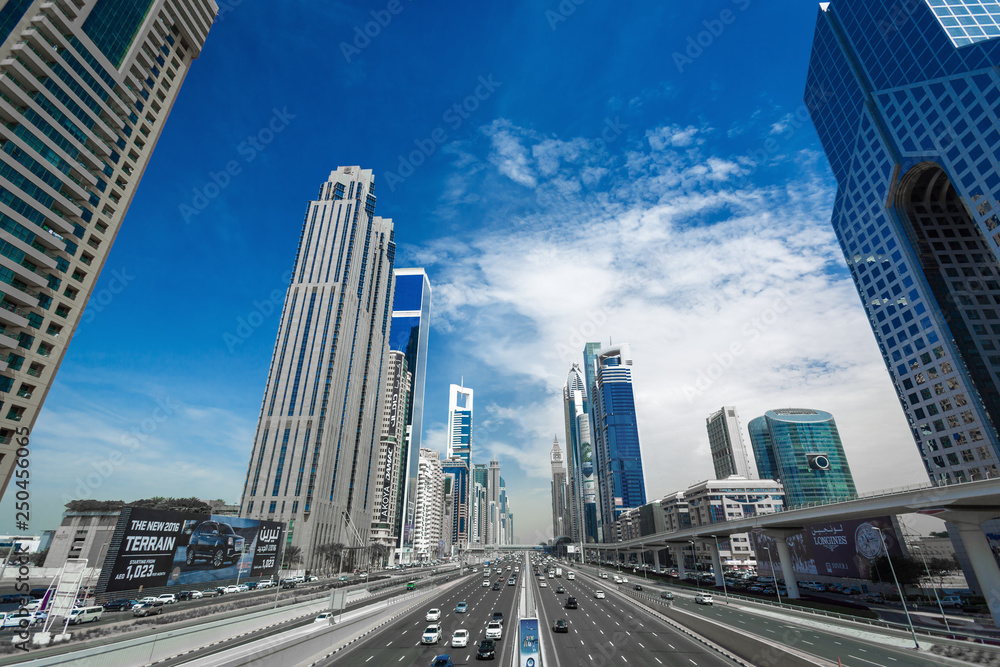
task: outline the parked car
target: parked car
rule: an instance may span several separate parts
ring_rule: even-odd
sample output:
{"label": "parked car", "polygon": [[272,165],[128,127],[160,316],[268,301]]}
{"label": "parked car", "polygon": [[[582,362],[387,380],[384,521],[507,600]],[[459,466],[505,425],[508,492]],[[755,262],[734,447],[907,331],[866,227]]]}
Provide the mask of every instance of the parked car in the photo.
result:
{"label": "parked car", "polygon": [[184,601],[191,600],[192,598],[193,591],[181,591],[176,594],[177,601]]}
{"label": "parked car", "polygon": [[220,568],[227,564],[236,563],[243,554],[245,539],[237,534],[228,523],[214,521],[204,521],[196,527],[190,537],[186,550],[186,564],[191,567],[199,560],[208,560],[214,568]]}
{"label": "parked car", "polygon": [[873,594],[869,594],[864,597],[864,601],[868,603],[875,604],[884,604],[885,600],[881,593],[875,593]]}
{"label": "parked car", "polygon": [[147,596],[137,600],[143,604],[151,604],[158,603],[162,605],[164,602],[155,596]]}
{"label": "parked car", "polygon": [[262,580],[257,583],[257,588],[268,588],[272,587],[276,585],[273,580]]}
{"label": "parked car", "polygon": [[434,624],[428,626],[423,633],[421,639],[421,644],[436,644],[440,641],[441,635],[441,626],[438,624]]}
{"label": "parked car", "polygon": [[960,608],[966,605],[962,597],[957,595],[949,595],[941,597],[941,604],[944,606]]}
{"label": "parked car", "polygon": [[568,622],[564,619],[557,619],[553,625],[553,632],[560,633],[568,633]]}
{"label": "parked car", "polygon": [[9,604],[26,604],[26,601],[33,599],[29,596],[22,594],[8,594],[0,596],[0,603]]}
{"label": "parked car", "polygon": [[281,588],[284,589],[291,589],[296,587],[296,582],[294,581],[288,580],[284,580],[281,584]]}
{"label": "parked car", "polygon": [[220,594],[217,589],[207,589],[200,592],[203,597],[215,597]]}
{"label": "parked car", "polygon": [[162,603],[158,605],[151,603],[141,603],[132,607],[132,613],[134,617],[143,617],[161,614],[163,609],[162,607]]}
{"label": "parked car", "polygon": [[115,599],[104,604],[104,610],[109,612],[116,611],[127,611],[132,609],[135,605],[139,604],[138,601],[131,599]]}
{"label": "parked car", "polygon": [[4,613],[0,613],[0,629],[12,629],[29,627],[38,624],[44,620],[44,615],[40,615],[34,612],[17,610],[12,612]]}
{"label": "parked car", "polygon": [[82,607],[73,609],[70,613],[69,620],[69,624],[75,625],[90,622],[96,622],[100,620],[104,610],[102,606],[96,606]]}
{"label": "parked car", "polygon": [[172,604],[177,603],[178,599],[176,595],[169,593],[158,595],[158,599],[162,601],[165,604]]}
{"label": "parked car", "polygon": [[712,606],[714,602],[713,596],[708,594],[700,593],[695,596],[695,603],[698,604]]}
{"label": "parked car", "polygon": [[451,647],[466,647],[469,640],[469,631],[465,629],[457,629],[454,633],[451,642]]}
{"label": "parked car", "polygon": [[242,592],[240,587],[235,585],[229,585],[224,588],[224,593],[227,594]]}
{"label": "parked car", "polygon": [[495,641],[491,639],[483,639],[481,642],[477,650],[477,660],[487,659],[491,660],[495,659]]}

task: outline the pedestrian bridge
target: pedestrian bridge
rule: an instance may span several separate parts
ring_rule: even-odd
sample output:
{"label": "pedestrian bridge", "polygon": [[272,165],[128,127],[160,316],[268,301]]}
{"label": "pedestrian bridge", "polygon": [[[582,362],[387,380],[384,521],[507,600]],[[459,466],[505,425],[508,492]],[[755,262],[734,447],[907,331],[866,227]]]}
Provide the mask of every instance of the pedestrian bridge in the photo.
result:
{"label": "pedestrian bridge", "polygon": [[588,544],[585,549],[598,551],[605,555],[616,552],[636,553],[653,550],[655,566],[659,568],[659,549],[670,549],[677,557],[679,576],[684,577],[683,550],[692,542],[706,542],[711,552],[718,587],[723,585],[723,571],[716,538],[739,533],[761,532],[774,538],[789,598],[799,597],[790,551],[784,539],[799,532],[809,525],[833,521],[912,513],[930,514],[949,522],[956,527],[973,569],[987,600],[995,622],[1000,626],[1000,570],[981,525],[1000,516],[1000,478],[941,486],[922,485],[872,493],[850,499],[790,508],[783,511],[644,536],[623,542],[607,544]]}
{"label": "pedestrian bridge", "polygon": [[543,547],[538,544],[518,544],[496,545],[491,545],[469,544],[461,550],[467,552],[480,552],[503,551],[542,551]]}

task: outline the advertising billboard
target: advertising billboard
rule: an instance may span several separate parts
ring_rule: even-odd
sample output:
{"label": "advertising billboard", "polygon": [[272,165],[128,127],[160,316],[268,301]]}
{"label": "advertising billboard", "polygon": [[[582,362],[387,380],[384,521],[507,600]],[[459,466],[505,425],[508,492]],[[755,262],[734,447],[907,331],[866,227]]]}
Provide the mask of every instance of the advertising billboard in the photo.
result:
{"label": "advertising billboard", "polygon": [[539,636],[539,627],[537,618],[526,618],[519,621],[519,667],[540,667],[541,663],[540,655]]}
{"label": "advertising billboard", "polygon": [[[872,517],[874,518],[844,520],[806,526],[804,530],[786,539],[792,558],[794,572],[798,575],[818,575],[864,579],[869,579],[872,562],[885,553],[879,531],[884,535],[886,548],[892,557],[904,556],[893,517]],[[757,557],[757,571],[762,575],[780,576],[781,570],[774,538],[760,533],[751,533],[753,547]]]}
{"label": "advertising billboard", "polygon": [[114,539],[109,547],[98,586],[100,592],[122,591],[175,585],[190,586],[227,579],[268,577],[276,572],[283,531],[283,523],[218,515],[165,511],[125,507],[119,516]]}

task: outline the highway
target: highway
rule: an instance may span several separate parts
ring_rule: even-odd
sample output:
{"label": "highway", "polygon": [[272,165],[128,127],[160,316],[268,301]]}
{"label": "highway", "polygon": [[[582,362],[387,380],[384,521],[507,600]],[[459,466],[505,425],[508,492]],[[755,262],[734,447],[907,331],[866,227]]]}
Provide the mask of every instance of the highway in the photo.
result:
{"label": "highway", "polygon": [[[546,579],[547,587],[541,588],[539,577],[533,577],[534,596],[537,603],[540,626],[546,628],[542,634],[546,664],[558,667],[574,667],[578,665],[632,665],[645,667],[658,665],[708,667],[731,667],[736,664],[650,615],[621,600],[606,585],[599,585],[578,575],[574,581],[567,580],[567,568],[563,565],[563,578]],[[551,628],[556,619],[567,619],[568,633],[554,633]],[[564,609],[565,599],[574,595],[578,601],[579,609]],[[606,591],[606,599],[595,599],[596,590]],[[561,585],[566,591],[563,595],[556,592]]]}
{"label": "highway", "polygon": [[[615,584],[612,579],[598,580],[594,578],[594,570],[589,565],[584,571],[584,587],[592,592],[600,586],[604,590],[624,588],[631,589],[636,584],[642,585],[645,592],[658,597],[661,591],[669,590],[675,594],[674,608],[705,617],[733,628],[742,633],[752,634],[836,663],[838,657],[844,667],[869,667],[873,665],[899,667],[937,667],[945,662],[938,656],[914,651],[912,640],[892,638],[900,647],[894,647],[831,631],[821,626],[830,624],[829,620],[817,617],[815,624],[799,620],[799,616],[783,615],[780,609],[770,608],[759,611],[750,605],[741,603],[726,605],[724,596],[716,593],[713,607],[694,604],[694,592],[650,584],[640,576],[626,573],[629,583]],[[876,635],[881,629],[872,627],[871,632]],[[612,577],[615,571],[604,569]]]}
{"label": "highway", "polygon": [[[507,586],[507,579],[511,574],[506,569],[509,561],[503,565],[503,574],[490,573],[490,587],[483,587],[482,567],[461,584],[440,594],[353,646],[337,654],[322,664],[374,667],[422,666],[431,664],[434,657],[443,654],[450,655],[455,665],[474,664],[479,642],[485,638],[486,625],[496,610],[504,614],[504,631],[502,640],[497,642],[496,665],[507,665],[511,659],[517,624],[517,594],[521,586]],[[427,611],[435,607],[441,610],[442,639],[438,645],[421,645],[420,640],[424,630],[430,623],[424,618]],[[461,627],[470,631],[468,647],[456,648],[450,646],[453,632]],[[455,613],[457,603],[467,601],[468,609],[467,613]],[[499,591],[492,590],[492,583],[503,580]]]}

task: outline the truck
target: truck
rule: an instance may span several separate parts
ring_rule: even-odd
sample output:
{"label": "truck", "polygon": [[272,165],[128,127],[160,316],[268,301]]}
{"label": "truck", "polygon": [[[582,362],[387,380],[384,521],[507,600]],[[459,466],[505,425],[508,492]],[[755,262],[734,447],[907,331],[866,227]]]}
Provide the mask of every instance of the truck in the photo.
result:
{"label": "truck", "polygon": [[562,578],[562,568],[560,567],[556,567],[555,570],[555,577],[560,578]]}

